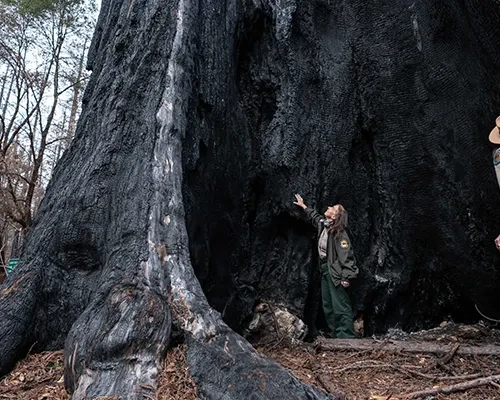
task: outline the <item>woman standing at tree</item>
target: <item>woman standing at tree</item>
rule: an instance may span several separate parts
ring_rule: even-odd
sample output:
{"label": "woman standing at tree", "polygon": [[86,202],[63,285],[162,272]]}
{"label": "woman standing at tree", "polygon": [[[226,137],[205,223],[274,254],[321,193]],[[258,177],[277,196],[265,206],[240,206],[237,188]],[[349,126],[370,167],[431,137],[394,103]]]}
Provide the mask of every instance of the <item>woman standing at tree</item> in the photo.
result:
{"label": "woman standing at tree", "polygon": [[300,195],[296,194],[294,204],[302,208],[318,232],[318,250],[322,275],[321,282],[323,308],[327,324],[332,333],[332,337],[343,338],[355,338],[353,323],[353,313],[351,303],[347,291],[351,280],[356,278],[358,273],[352,246],[350,239],[346,231],[348,219],[348,214],[342,205],[329,206],[324,213],[324,217],[314,210],[307,207]]}
{"label": "woman standing at tree", "polygon": [[[500,117],[497,117],[495,122],[496,124],[495,128],[490,132],[489,136],[489,140],[495,147],[493,151],[493,165],[499,186],[500,186]],[[498,235],[494,242],[497,250],[500,250],[500,235]]]}

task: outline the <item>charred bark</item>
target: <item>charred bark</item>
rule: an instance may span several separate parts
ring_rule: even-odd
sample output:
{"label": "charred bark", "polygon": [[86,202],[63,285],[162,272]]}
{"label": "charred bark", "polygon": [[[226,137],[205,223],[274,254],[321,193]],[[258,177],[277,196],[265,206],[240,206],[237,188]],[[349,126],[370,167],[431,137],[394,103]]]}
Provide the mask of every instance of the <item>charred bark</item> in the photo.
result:
{"label": "charred bark", "polygon": [[279,302],[302,314],[313,327],[318,294],[318,279],[312,247],[313,234],[291,206],[292,194],[300,191],[313,207],[342,202],[351,213],[352,235],[362,273],[356,291],[356,305],[368,315],[368,329],[382,330],[399,322],[405,328],[423,327],[447,315],[474,318],[473,303],[489,314],[498,306],[498,257],[491,242],[499,230],[495,223],[499,196],[485,138],[499,105],[498,89],[500,58],[494,50],[500,31],[494,16],[500,12],[497,3],[472,1],[414,3],[312,0],[240,1],[192,0],[120,1],[104,0],[88,60],[93,72],[84,96],[84,106],[73,144],[59,163],[24,248],[21,262],[0,292],[0,375],[34,345],[34,350],[65,348],[65,380],[75,399],[107,395],[140,399],[143,391],[154,390],[174,322],[186,335],[189,367],[204,399],[327,398],[320,392],[302,384],[276,364],[259,356],[252,347],[221,320],[220,311],[231,328],[240,329],[258,297]]}

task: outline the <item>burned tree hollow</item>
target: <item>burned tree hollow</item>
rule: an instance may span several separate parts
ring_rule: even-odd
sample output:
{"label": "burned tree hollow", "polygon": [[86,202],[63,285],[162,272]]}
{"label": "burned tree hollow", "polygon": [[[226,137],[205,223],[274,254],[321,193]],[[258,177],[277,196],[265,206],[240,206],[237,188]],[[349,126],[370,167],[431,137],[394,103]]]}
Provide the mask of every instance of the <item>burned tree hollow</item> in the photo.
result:
{"label": "burned tree hollow", "polygon": [[73,144],[60,161],[24,246],[21,262],[0,290],[0,374],[6,373],[28,350],[65,349],[65,381],[75,400],[105,395],[134,399],[154,391],[174,325],[184,334],[189,369],[203,399],[327,399],[324,393],[300,382],[277,364],[259,355],[240,335],[258,301],[280,304],[305,320],[312,336],[320,320],[319,272],[314,251],[315,236],[292,203],[294,193],[301,193],[308,205],[322,211],[327,205],[342,203],[349,212],[352,240],[361,273],[352,289],[355,308],[364,312],[367,332],[382,331],[396,325],[408,330],[429,326],[447,317],[465,321],[478,319],[474,305],[494,318],[499,301],[498,256],[492,242],[497,233],[499,191],[490,162],[487,134],[499,108],[498,91],[500,56],[495,52],[500,33],[495,17],[500,11],[495,1],[407,2],[382,1],[373,6],[362,1],[236,0],[136,0],[131,2],[104,0],[89,56],[91,74]]}

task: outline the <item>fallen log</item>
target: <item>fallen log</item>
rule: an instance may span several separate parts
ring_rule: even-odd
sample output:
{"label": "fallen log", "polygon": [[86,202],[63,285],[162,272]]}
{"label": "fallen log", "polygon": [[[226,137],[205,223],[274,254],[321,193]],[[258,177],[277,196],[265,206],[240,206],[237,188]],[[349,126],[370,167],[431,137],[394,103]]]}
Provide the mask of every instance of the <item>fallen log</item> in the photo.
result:
{"label": "fallen log", "polygon": [[[444,344],[431,342],[396,341],[380,342],[370,339],[319,339],[315,342],[315,346],[318,351],[327,351],[350,350],[363,351],[370,350],[379,350],[397,352],[422,353],[439,353],[448,354],[456,348],[456,344]],[[479,345],[462,345],[452,354],[465,355],[500,355],[500,346],[491,344]]]}
{"label": "fallen log", "polygon": [[409,393],[402,396],[403,398],[414,399],[440,394],[447,394],[456,392],[460,391],[464,391],[469,389],[494,383],[494,381],[500,380],[500,375],[493,375],[491,376],[485,377],[457,384],[446,386],[436,388],[428,389],[421,391]]}

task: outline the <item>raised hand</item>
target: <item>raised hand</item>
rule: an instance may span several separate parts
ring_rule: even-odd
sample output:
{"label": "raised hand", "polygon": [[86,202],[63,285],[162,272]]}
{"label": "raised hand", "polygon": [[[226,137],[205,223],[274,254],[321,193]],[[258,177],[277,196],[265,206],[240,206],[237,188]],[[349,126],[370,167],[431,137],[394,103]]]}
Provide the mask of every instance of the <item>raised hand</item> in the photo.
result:
{"label": "raised hand", "polygon": [[307,207],[304,202],[302,197],[298,194],[295,194],[296,201],[292,203],[304,209],[308,208]]}

